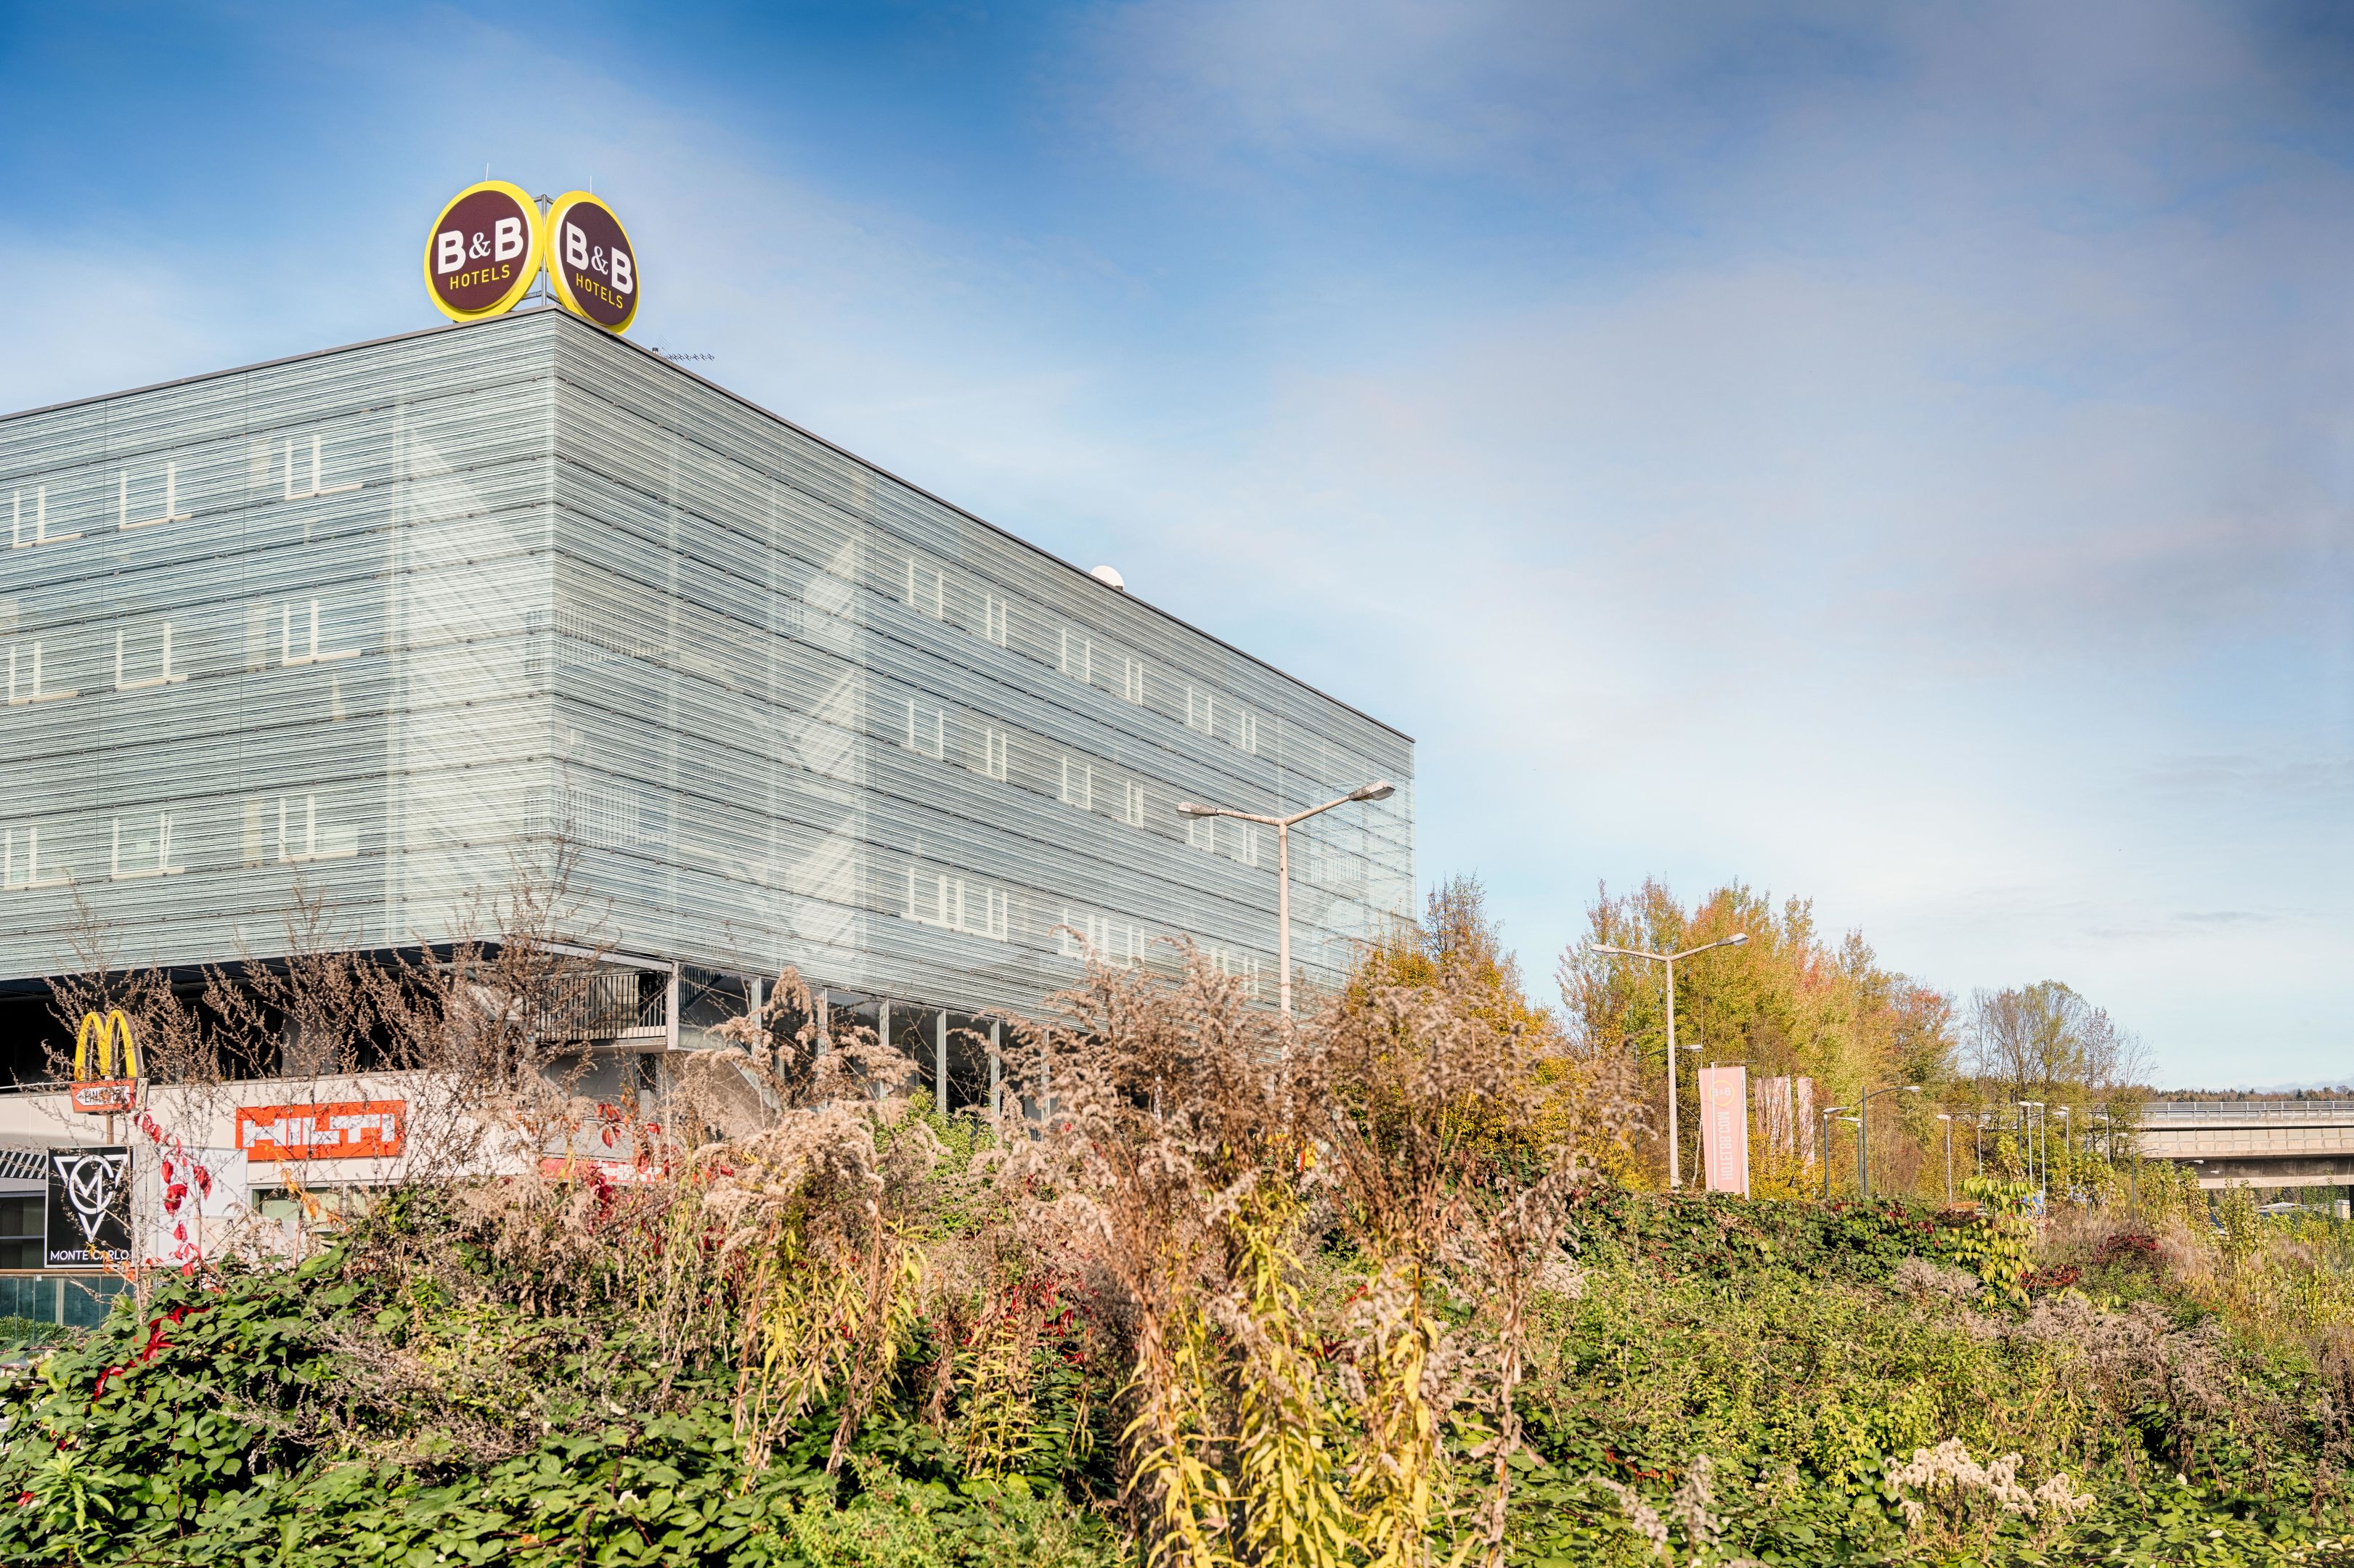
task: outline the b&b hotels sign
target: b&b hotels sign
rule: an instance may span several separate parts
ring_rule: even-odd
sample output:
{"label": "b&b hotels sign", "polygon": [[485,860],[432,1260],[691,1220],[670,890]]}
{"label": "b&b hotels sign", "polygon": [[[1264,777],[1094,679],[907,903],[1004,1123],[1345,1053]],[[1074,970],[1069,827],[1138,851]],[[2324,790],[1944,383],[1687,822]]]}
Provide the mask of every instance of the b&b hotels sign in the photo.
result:
{"label": "b&b hotels sign", "polygon": [[634,321],[641,297],[641,275],[633,243],[611,207],[588,192],[572,191],[556,199],[543,214],[535,199],[508,182],[486,180],[463,189],[442,208],[429,231],[423,259],[424,277],[436,307],[453,321],[471,322],[506,313],[525,298],[544,270],[557,302],[578,317],[618,334]]}

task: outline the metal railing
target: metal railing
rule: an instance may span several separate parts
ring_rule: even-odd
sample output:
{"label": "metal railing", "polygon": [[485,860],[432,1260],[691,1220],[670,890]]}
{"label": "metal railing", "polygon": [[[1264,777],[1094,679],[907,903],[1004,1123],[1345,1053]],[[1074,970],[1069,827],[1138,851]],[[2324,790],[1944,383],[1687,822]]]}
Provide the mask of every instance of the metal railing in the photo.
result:
{"label": "metal railing", "polygon": [[662,1036],[668,1033],[669,995],[667,972],[617,967],[601,967],[558,978],[539,1019],[540,1033],[549,1040],[584,1042]]}
{"label": "metal railing", "polygon": [[2354,1100],[2270,1100],[2147,1102],[2139,1110],[2138,1122],[2143,1128],[2224,1124],[2278,1125],[2309,1121],[2325,1123],[2354,1122]]}

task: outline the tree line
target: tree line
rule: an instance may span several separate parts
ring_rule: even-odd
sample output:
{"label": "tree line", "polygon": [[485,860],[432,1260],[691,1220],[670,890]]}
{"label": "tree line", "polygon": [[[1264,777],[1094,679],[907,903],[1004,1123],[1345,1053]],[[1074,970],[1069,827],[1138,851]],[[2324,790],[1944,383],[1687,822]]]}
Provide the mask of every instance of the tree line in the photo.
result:
{"label": "tree line", "polygon": [[[1744,1064],[1752,1080],[1787,1075],[1813,1080],[1815,1107],[1852,1107],[1872,1092],[1868,1160],[1873,1191],[1942,1193],[1951,1133],[1955,1179],[2024,1157],[2025,1140],[2070,1153],[2087,1146],[2121,1148],[2147,1090],[2148,1054],[2138,1037],[2096,1003],[2057,979],[1976,991],[1964,998],[1885,965],[1861,931],[1828,934],[1808,898],[1776,898],[1735,882],[1687,905],[1657,879],[1619,894],[1599,886],[1586,911],[1586,938],[1563,953],[1556,968],[1559,1011],[1533,1003],[1476,878],[1455,877],[1428,895],[1420,962],[1445,961],[1479,976],[1496,1017],[1554,1033],[1574,1057],[1619,1065],[1649,1124],[1618,1158],[1623,1180],[1663,1183],[1666,1171],[1667,1001],[1665,965],[1596,952],[1596,946],[1672,955],[1741,934],[1747,941],[1700,953],[1673,966],[1684,1171],[1698,1173],[1697,1075],[1701,1067]],[[1819,1185],[1827,1160],[1833,1192],[1856,1181],[1851,1125],[1840,1123],[1810,1164],[1753,1150],[1753,1183],[1760,1192]],[[1405,959],[1394,948],[1368,960],[1374,969],[1395,974]]]}

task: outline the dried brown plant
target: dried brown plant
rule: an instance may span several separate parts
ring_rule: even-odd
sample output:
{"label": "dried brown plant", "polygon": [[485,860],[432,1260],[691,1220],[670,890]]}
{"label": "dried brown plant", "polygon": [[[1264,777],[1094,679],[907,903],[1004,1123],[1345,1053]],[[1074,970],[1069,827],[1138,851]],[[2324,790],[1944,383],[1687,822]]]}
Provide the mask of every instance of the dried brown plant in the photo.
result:
{"label": "dried brown plant", "polygon": [[[1433,1532],[1500,1561],[1518,1426],[1512,1402],[1534,1282],[1557,1263],[1566,1202],[1585,1171],[1576,1152],[1547,1136],[1568,1125],[1625,1125],[1628,1107],[1594,1102],[1596,1079],[1565,1075],[1551,1033],[1498,1014],[1487,991],[1441,971],[1420,984],[1359,983],[1296,1028],[1251,1007],[1236,985],[1186,949],[1181,980],[1097,964],[1061,1001],[1066,1022],[1020,1040],[1016,1070],[1044,1086],[1051,1111],[1034,1139],[1008,1140],[999,1172],[1035,1244],[1100,1275],[1121,1307],[1133,1370],[1125,1430],[1136,1528],[1150,1558],[1200,1568],[1230,1562],[1310,1565],[1352,1562],[1409,1568],[1429,1562]],[[1445,1460],[1446,1428],[1484,1422],[1490,1471],[1468,1531]],[[1451,1328],[1442,1303],[1471,1303],[1470,1323]]]}

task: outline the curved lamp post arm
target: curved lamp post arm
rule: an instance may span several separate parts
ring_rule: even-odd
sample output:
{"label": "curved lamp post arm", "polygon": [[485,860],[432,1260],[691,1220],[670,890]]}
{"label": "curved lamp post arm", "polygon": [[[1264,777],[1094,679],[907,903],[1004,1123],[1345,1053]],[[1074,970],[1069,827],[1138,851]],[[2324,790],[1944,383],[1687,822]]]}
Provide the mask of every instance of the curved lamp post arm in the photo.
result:
{"label": "curved lamp post arm", "polygon": [[1292,1015],[1288,873],[1288,835],[1291,828],[1316,815],[1351,802],[1385,800],[1394,793],[1395,786],[1385,779],[1376,779],[1334,799],[1285,817],[1246,812],[1233,808],[1180,800],[1175,810],[1187,819],[1225,817],[1275,828],[1278,855],[1278,997],[1280,1016],[1288,1022]]}

